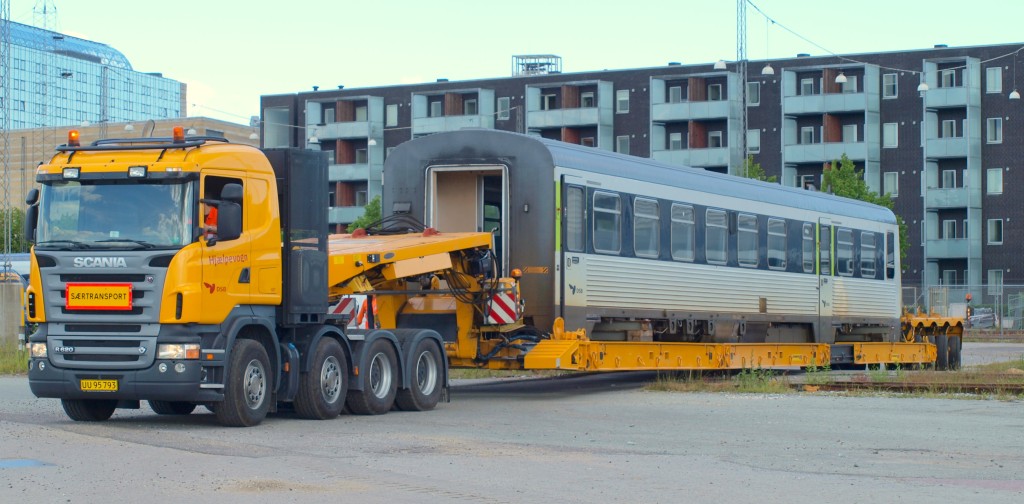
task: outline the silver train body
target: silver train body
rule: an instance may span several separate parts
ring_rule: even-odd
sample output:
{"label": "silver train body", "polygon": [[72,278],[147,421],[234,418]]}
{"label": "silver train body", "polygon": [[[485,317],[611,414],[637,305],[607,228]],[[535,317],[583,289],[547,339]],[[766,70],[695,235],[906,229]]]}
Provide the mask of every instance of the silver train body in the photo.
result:
{"label": "silver train body", "polygon": [[460,130],[418,138],[402,144],[389,155],[384,166],[383,214],[408,213],[440,231],[492,231],[501,274],[520,269],[526,321],[544,332],[558,316],[565,318],[567,329],[585,327],[593,340],[724,342],[791,342],[896,341],[899,332],[900,298],[898,227],[894,214],[885,208],[845,198],[684,167],[531,136],[492,130]]}

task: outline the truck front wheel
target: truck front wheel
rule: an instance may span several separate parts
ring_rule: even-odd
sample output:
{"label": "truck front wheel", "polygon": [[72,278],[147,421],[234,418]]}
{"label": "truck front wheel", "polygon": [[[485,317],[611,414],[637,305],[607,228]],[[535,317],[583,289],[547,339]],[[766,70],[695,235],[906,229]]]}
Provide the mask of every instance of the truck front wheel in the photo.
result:
{"label": "truck front wheel", "polygon": [[364,415],[376,415],[385,413],[390,410],[394,403],[397,389],[397,360],[393,346],[386,339],[376,339],[370,345],[367,352],[369,356],[369,366],[361,371],[365,374],[363,390],[352,390],[348,392],[347,401],[350,410],[354,413]]}
{"label": "truck front wheel", "polygon": [[215,406],[215,414],[219,423],[226,426],[253,426],[259,424],[266,416],[270,407],[270,385],[272,378],[269,374],[270,365],[266,350],[257,341],[240,339],[234,343],[229,361],[224,393],[224,401]]}
{"label": "truck front wheel", "polygon": [[108,420],[112,415],[117,406],[118,400],[99,400],[77,399],[62,399],[62,405],[68,417],[75,421],[96,422]]}
{"label": "truck front wheel", "polygon": [[338,341],[328,337],[320,339],[314,352],[311,371],[303,374],[298,393],[294,403],[297,414],[303,418],[323,420],[337,417],[344,408],[348,384],[349,369],[345,353]]}
{"label": "truck front wheel", "polygon": [[414,351],[409,372],[411,388],[397,390],[396,403],[400,409],[407,411],[423,411],[433,409],[439,401],[442,392],[443,360],[437,345],[430,340],[423,339],[419,342]]}

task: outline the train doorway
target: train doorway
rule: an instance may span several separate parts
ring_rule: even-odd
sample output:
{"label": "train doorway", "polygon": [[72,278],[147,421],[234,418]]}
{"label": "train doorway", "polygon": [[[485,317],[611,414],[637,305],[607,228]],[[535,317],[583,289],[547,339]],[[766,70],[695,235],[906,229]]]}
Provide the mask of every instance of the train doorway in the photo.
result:
{"label": "train doorway", "polygon": [[508,233],[508,182],[507,167],[500,165],[465,165],[461,166],[432,166],[427,168],[425,184],[425,224],[442,232],[491,232],[494,238],[494,251],[500,276],[508,273],[508,244],[505,238]]}
{"label": "train doorway", "polygon": [[833,304],[834,299],[833,278],[834,264],[833,227],[830,219],[820,219],[818,229],[818,254],[819,310],[817,339],[817,343],[835,343],[835,330],[833,326],[834,309]]}

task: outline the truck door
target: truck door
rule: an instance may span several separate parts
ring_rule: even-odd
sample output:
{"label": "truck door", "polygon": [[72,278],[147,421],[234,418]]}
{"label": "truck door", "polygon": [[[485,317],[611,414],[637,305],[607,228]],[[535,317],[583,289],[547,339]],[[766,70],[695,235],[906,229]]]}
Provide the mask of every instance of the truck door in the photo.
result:
{"label": "truck door", "polygon": [[833,314],[833,291],[834,251],[832,234],[833,230],[830,219],[820,219],[819,223],[817,247],[818,263],[819,303],[818,305],[819,319],[816,342],[821,343],[834,343],[835,333],[832,326]]}
{"label": "truck door", "polygon": [[507,167],[499,165],[466,165],[462,166],[432,166],[427,168],[425,184],[425,224],[442,232],[491,232],[494,237],[494,250],[500,276],[508,273],[508,244],[504,237],[508,235],[509,223],[507,218],[509,198]]}
{"label": "truck door", "polygon": [[[205,243],[202,249],[202,271],[201,300],[202,312],[199,316],[202,320],[220,322],[235,306],[250,304],[251,261],[250,236],[248,232],[248,214],[244,200],[242,205],[243,225],[241,238],[224,241],[218,239],[213,245],[209,245],[209,241],[205,236],[199,239]],[[244,178],[233,172],[227,171],[207,171],[202,174],[200,199],[219,200],[222,188],[228,183],[243,185],[243,194],[248,194],[248,189],[245,185]],[[199,228],[201,229],[204,222],[203,212],[199,212]]]}
{"label": "truck door", "polygon": [[[587,230],[586,189],[582,184],[583,180],[562,174],[559,195],[559,238],[556,242],[558,256],[556,262],[556,268],[559,273],[556,291],[559,315],[567,319],[567,327],[581,327],[583,320],[576,320],[577,317],[585,318],[585,313],[573,313],[575,308],[586,307],[586,295],[585,256]],[[570,318],[575,325],[569,325]]]}

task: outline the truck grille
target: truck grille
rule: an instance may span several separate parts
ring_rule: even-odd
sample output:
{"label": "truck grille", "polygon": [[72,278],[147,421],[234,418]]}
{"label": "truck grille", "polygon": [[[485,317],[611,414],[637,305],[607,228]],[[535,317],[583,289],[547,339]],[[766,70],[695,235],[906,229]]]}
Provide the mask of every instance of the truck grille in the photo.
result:
{"label": "truck grille", "polygon": [[99,338],[95,336],[51,336],[48,340],[50,360],[58,367],[68,367],[82,369],[139,369],[151,366],[156,356],[156,337],[141,338],[135,337]]}

